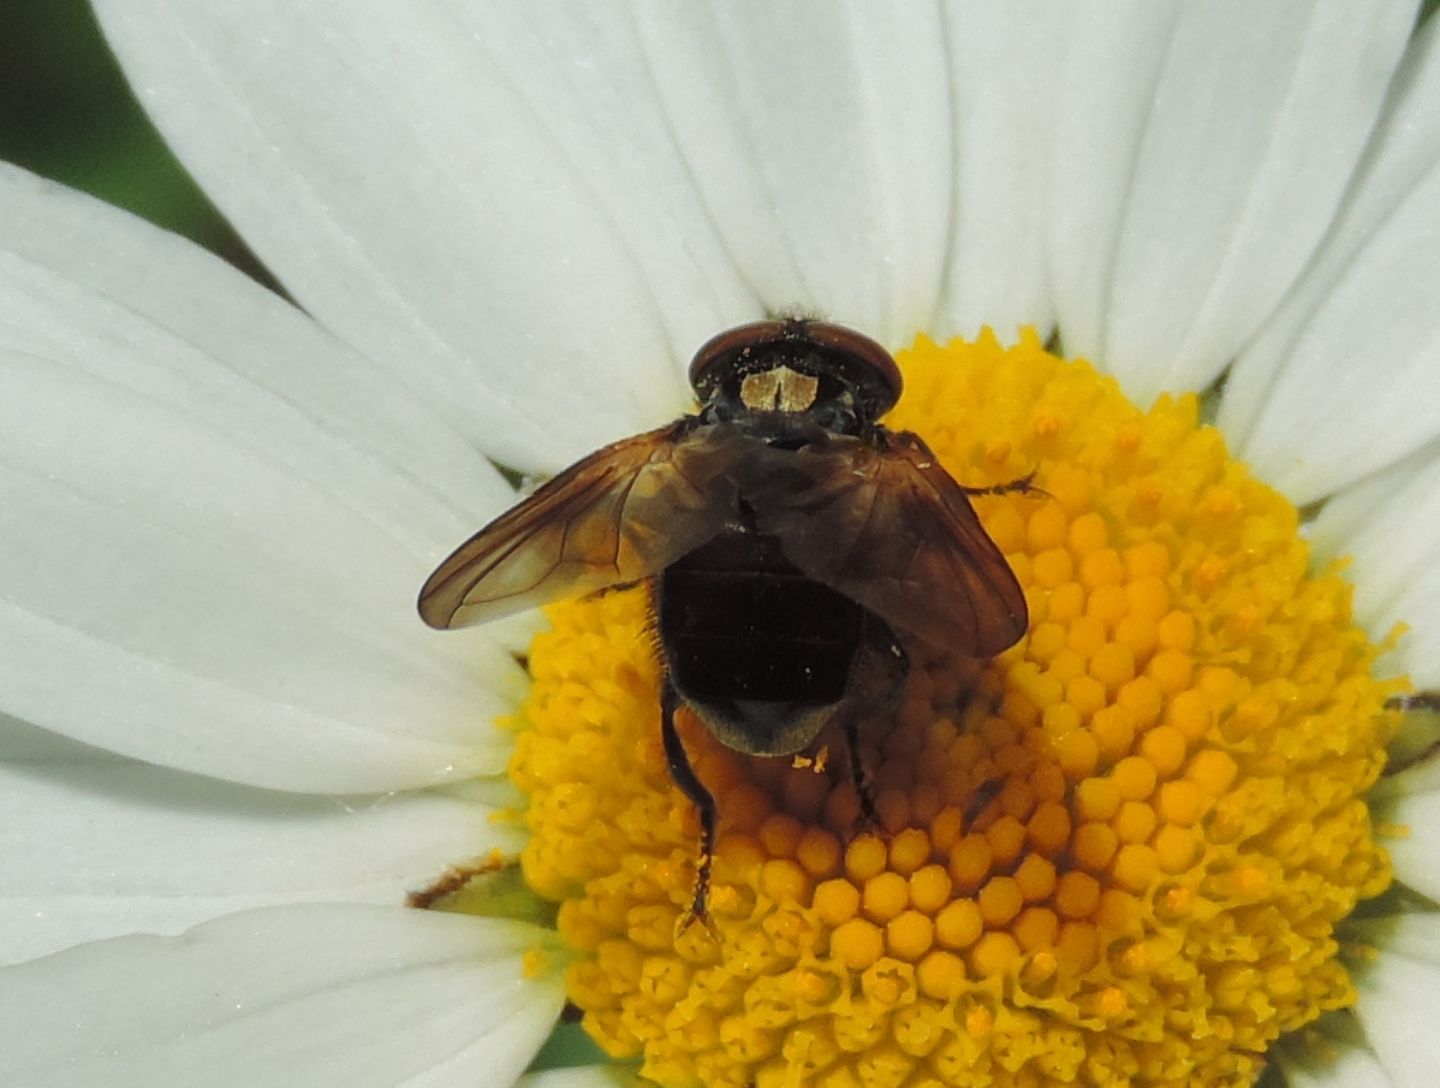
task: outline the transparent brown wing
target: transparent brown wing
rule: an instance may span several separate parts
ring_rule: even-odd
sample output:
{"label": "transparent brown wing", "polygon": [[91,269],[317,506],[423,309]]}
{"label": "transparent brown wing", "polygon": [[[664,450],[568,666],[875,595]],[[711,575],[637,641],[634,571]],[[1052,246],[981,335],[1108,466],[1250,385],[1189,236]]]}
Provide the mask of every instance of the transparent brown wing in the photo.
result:
{"label": "transparent brown wing", "polygon": [[754,459],[741,484],[742,498],[755,510],[757,529],[779,537],[784,553],[802,572],[858,601],[897,630],[973,657],[994,656],[1016,642],[1027,629],[1028,617],[1024,594],[1002,553],[986,533],[962,489],[916,435],[881,430],[878,448],[854,438],[832,437],[792,452],[772,450]]}
{"label": "transparent brown wing", "polygon": [[723,473],[725,436],[694,427],[689,417],[674,424],[614,443],[572,465],[464,543],[434,571],[419,594],[419,615],[432,627],[448,628],[480,623],[567,596],[576,596],[649,577],[717,534],[735,509],[734,486]]}

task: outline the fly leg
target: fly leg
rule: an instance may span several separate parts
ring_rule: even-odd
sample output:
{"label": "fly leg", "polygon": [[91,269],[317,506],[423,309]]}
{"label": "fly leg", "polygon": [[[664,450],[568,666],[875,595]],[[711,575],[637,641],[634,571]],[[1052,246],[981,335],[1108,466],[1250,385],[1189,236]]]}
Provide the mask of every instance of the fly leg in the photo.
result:
{"label": "fly leg", "polygon": [[859,723],[857,714],[847,712],[844,716],[844,731],[850,775],[860,805],[859,831],[864,831],[880,825],[875,806],[875,795],[873,786],[866,775],[859,749]]}
{"label": "fly leg", "polygon": [[1001,484],[984,487],[975,487],[960,485],[962,491],[968,496],[998,495],[1016,493],[1037,495],[1043,497],[1051,497],[1048,493],[1032,484],[1038,470],[1033,470],[1024,476]]}
{"label": "fly leg", "polygon": [[840,712],[848,759],[848,767],[860,808],[858,832],[880,826],[874,787],[865,771],[860,750],[860,735],[862,728],[891,713],[899,701],[909,669],[909,659],[892,630],[877,617],[867,614],[861,641],[852,669],[852,690],[867,693],[850,697]]}
{"label": "fly leg", "polygon": [[1002,790],[1004,783],[1003,779],[996,778],[983,781],[975,788],[962,816],[962,826],[968,831],[981,814]]}
{"label": "fly leg", "polygon": [[708,899],[715,841],[716,805],[713,796],[695,774],[675,725],[675,716],[680,704],[680,696],[667,673],[663,681],[661,701],[662,736],[669,770],[674,783],[698,811],[701,825],[699,851],[691,904],[677,924],[676,934],[683,932],[697,921],[709,929]]}

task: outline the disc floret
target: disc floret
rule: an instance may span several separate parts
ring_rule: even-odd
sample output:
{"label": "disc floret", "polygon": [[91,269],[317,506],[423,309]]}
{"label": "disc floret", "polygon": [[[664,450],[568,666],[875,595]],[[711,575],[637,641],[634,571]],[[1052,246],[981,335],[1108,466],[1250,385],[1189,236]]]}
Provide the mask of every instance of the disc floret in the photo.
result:
{"label": "disc floret", "polygon": [[529,797],[524,873],[536,892],[560,902],[560,934],[578,953],[566,980],[592,1037],[662,1085],[846,1086],[1252,1083],[1274,1038],[1354,1000],[1335,932],[1360,899],[1380,893],[1391,877],[1362,796],[1379,774],[1396,720],[1371,669],[1377,650],[1351,622],[1349,587],[1333,572],[1311,574],[1296,510],[1229,457],[1219,432],[1199,424],[1195,397],[1166,398],[1142,412],[1088,365],[1049,356],[1032,336],[1007,349],[987,335],[974,344],[920,342],[899,357],[907,393],[886,423],[922,434],[954,477],[976,487],[1035,473],[1044,495],[977,498],[976,509],[1025,588],[1032,624],[1021,643],[989,663],[931,650],[915,654],[901,706],[863,734],[880,827],[859,831],[859,803],[833,736],[802,760],[745,758],[720,746],[682,713],[680,729],[721,816],[712,895],[713,932],[675,929],[689,900],[695,860],[695,815],[669,781],[660,741],[657,673],[642,592],[613,593],[556,607],[530,658],[535,687],[523,712],[511,774]]}

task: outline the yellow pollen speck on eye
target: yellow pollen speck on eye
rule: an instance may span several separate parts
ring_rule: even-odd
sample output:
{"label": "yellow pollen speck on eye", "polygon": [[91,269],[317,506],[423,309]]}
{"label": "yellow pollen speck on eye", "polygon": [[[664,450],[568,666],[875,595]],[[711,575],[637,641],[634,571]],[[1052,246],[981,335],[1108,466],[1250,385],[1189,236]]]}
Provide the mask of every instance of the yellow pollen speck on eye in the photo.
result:
{"label": "yellow pollen speck on eye", "polygon": [[[1274,1039],[1354,1000],[1337,948],[1361,956],[1338,928],[1359,900],[1384,890],[1391,873],[1375,827],[1364,803],[1399,717],[1383,704],[1398,682],[1371,676],[1378,651],[1350,620],[1348,591],[1335,572],[1311,572],[1295,509],[1233,462],[1191,397],[1165,397],[1141,411],[1088,365],[1051,357],[1032,334],[1008,348],[987,334],[972,344],[919,342],[898,356],[907,391],[885,425],[919,433],[958,482],[977,489],[1035,474],[1037,492],[974,496],[974,511],[1023,584],[1032,623],[1019,644],[991,662],[909,645],[910,674],[892,714],[860,724],[860,753],[879,817],[867,827],[838,728],[794,758],[751,758],[726,750],[687,712],[678,725],[698,776],[717,797],[718,823],[708,925],[677,926],[689,908],[698,850],[698,815],[670,779],[659,732],[659,671],[644,591],[618,591],[554,607],[528,658],[534,689],[513,720],[512,778],[528,799],[522,869],[532,889],[560,903],[557,929],[570,950],[565,986],[591,1037],[664,1088],[837,1088],[1204,1084],[1235,1088],[1255,1082]],[[539,952],[524,959],[527,976],[553,969]]]}

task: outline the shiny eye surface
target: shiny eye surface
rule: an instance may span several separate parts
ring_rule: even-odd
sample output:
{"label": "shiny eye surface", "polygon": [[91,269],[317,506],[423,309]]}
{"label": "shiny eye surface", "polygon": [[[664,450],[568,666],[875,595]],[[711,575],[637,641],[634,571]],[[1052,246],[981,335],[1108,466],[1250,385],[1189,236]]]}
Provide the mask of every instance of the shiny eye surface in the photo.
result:
{"label": "shiny eye surface", "polygon": [[829,374],[853,391],[859,416],[872,421],[887,412],[899,398],[903,378],[888,351],[869,337],[842,326],[804,319],[788,319],[757,322],[732,328],[710,339],[696,352],[689,369],[689,380],[702,404],[709,402],[732,377],[782,362],[804,372]]}

